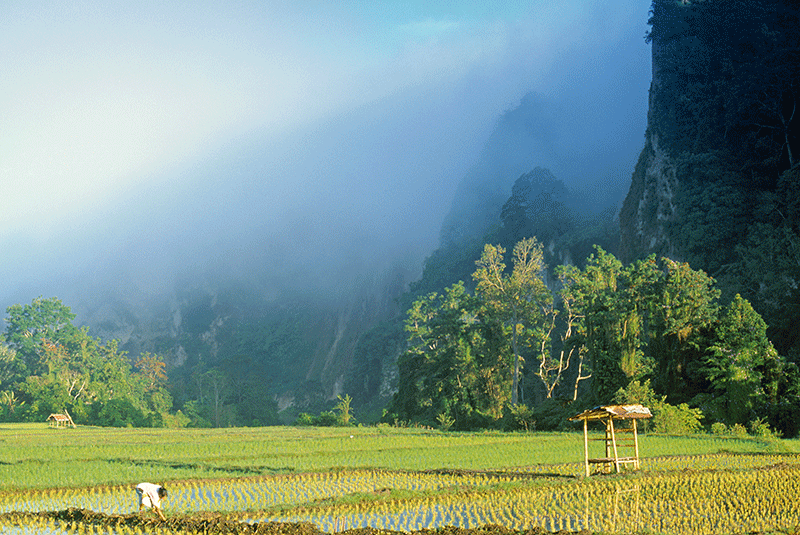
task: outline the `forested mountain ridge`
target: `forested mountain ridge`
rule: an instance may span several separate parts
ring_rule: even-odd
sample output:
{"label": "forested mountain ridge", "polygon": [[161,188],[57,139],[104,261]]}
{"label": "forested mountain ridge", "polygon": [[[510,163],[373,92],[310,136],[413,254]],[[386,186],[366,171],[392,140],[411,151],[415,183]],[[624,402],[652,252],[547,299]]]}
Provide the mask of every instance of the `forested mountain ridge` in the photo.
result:
{"label": "forested mountain ridge", "polygon": [[620,213],[621,257],[625,262],[654,253],[685,261],[717,279],[725,301],[738,293],[749,300],[768,323],[770,336],[779,351],[795,360],[800,353],[800,341],[793,326],[798,318],[797,280],[800,275],[800,195],[800,109],[800,6],[794,1],[693,1],[656,0],[652,7],[648,39],[652,44],[652,74],[646,143],[634,171],[630,190]]}

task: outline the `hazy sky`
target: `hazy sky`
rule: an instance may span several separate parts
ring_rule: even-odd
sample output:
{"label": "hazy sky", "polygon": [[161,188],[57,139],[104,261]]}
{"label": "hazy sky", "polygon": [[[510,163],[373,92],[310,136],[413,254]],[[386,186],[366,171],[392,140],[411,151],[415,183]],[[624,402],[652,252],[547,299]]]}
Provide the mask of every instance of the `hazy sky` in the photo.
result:
{"label": "hazy sky", "polygon": [[[110,276],[134,272],[140,281],[218,257],[251,257],[285,271],[320,262],[344,252],[358,257],[367,243],[379,258],[407,248],[419,256],[432,248],[458,181],[473,163],[500,113],[516,105],[524,94],[534,90],[565,109],[565,119],[608,139],[605,131],[627,130],[643,141],[650,55],[644,40],[650,0],[349,2],[345,1],[106,2],[12,1],[0,2],[0,251],[0,301],[58,292],[61,278],[77,273],[96,284]],[[331,262],[343,273],[359,262]]]}

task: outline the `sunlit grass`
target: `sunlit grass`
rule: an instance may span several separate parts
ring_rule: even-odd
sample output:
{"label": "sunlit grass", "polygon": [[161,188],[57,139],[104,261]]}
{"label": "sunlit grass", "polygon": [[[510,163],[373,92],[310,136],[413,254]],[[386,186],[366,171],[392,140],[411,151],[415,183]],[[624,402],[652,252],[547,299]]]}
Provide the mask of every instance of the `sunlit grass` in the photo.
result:
{"label": "sunlit grass", "polygon": [[[49,429],[43,424],[2,424],[0,428],[0,489],[15,489],[129,484],[144,480],[162,481],[238,477],[324,471],[340,468],[370,468],[412,471],[434,469],[493,470],[535,469],[550,471],[553,465],[573,464],[577,467],[583,459],[583,441],[580,433],[444,433],[432,430],[373,427],[353,428],[303,428],[283,427],[216,429],[128,429],[81,427],[74,429]],[[742,452],[800,451],[800,440],[762,441],[750,438],[741,439],[702,435],[691,437],[672,437],[646,435],[641,437],[640,449],[643,458],[677,455],[698,455],[723,451]]]}
{"label": "sunlit grass", "polygon": [[444,433],[427,429],[363,428],[263,428],[180,430],[105,429],[88,427],[54,430],[41,425],[7,425],[0,425],[0,512],[62,510],[74,506],[108,514],[126,514],[136,511],[131,484],[147,479],[166,484],[171,491],[166,504],[167,516],[214,510],[244,521],[311,521],[326,532],[366,526],[405,531],[449,525],[472,527],[490,523],[523,530],[537,525],[548,530],[600,530],[641,529],[669,533],[725,533],[739,525],[755,529],[781,529],[800,524],[800,511],[795,499],[800,491],[800,441],[774,441],[714,436],[668,437],[649,434],[641,436],[642,471],[617,475],[583,478],[583,433]]}

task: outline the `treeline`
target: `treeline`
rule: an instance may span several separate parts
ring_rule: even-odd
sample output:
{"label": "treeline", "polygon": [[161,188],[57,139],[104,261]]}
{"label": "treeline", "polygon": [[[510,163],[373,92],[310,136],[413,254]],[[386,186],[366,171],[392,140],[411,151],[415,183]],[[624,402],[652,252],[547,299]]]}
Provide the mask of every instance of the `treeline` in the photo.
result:
{"label": "treeline", "polygon": [[13,305],[7,309],[6,328],[0,339],[0,421],[45,421],[50,414],[68,411],[76,422],[89,425],[158,427],[169,425],[185,425],[181,414],[172,414],[172,399],[166,387],[167,377],[163,357],[145,352],[132,364],[125,352],[120,351],[116,340],[105,342],[90,336],[87,328],[79,328],[72,324],[75,314],[56,298],[40,298],[27,305]]}
{"label": "treeline", "polygon": [[727,426],[767,423],[786,437],[798,435],[798,424],[794,415],[800,408],[800,374],[796,365],[780,357],[766,336],[767,324],[740,295],[723,307],[714,279],[684,263],[653,256],[625,265],[598,246],[582,268],[567,264],[556,268],[555,291],[546,286],[543,247],[534,237],[515,244],[510,266],[506,266],[502,246],[486,245],[472,276],[476,288],[471,293],[461,281],[448,287],[443,293],[433,292],[415,300],[405,321],[409,347],[399,360],[399,387],[383,419],[398,423],[418,423],[456,429],[483,427],[528,428],[553,428],[563,425],[567,416],[597,404],[637,402],[650,404],[664,429],[679,427],[692,431],[702,424],[722,423]]}

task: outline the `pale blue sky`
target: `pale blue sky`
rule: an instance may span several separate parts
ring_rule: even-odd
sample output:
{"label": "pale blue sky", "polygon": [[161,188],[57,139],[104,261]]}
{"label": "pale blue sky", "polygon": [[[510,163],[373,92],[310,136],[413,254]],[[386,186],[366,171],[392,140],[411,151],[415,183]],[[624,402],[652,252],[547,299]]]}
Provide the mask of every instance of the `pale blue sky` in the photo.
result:
{"label": "pale blue sky", "polygon": [[[386,202],[420,204],[419,190],[448,201],[458,179],[471,164],[499,114],[515,105],[530,90],[555,98],[582,83],[580,73],[568,72],[583,57],[598,57],[598,69],[614,63],[615,46],[636,38],[642,50],[618,61],[633,61],[638,74],[650,59],[644,40],[649,0],[489,1],[366,2],[344,1],[109,2],[11,1],[0,3],[0,184],[0,246],[21,263],[32,256],[22,245],[35,248],[86,235],[87,245],[99,241],[98,227],[118,225],[109,216],[131,217],[121,199],[159,199],[158,206],[184,202],[180,192],[218,185],[245,192],[251,183],[267,181],[275,194],[261,227],[292,225],[283,217],[301,206],[321,202],[319,191],[348,191],[354,203],[337,211],[337,226],[360,228],[373,222],[347,220],[342,214],[362,211],[384,218]],[[354,120],[385,123],[386,143],[407,136],[401,158],[415,174],[386,178],[384,190],[359,188],[382,178],[362,176],[365,170],[383,166],[379,160],[358,164],[361,158],[399,151],[372,136],[345,150],[332,144],[334,139],[357,139],[334,126],[352,124]],[[259,171],[249,176],[228,171],[244,166],[224,155],[261,148]],[[410,232],[422,232],[415,222],[437,229],[446,207],[432,207],[406,224]],[[647,100],[645,79],[632,91],[627,85],[618,95],[638,94],[638,107]],[[151,205],[143,204],[137,216],[150,219],[161,217]],[[303,136],[307,149],[300,158],[294,136]],[[13,268],[8,266],[0,274],[13,280]],[[207,168],[216,168],[214,178],[203,178]],[[326,178],[309,182],[310,175]]]}

